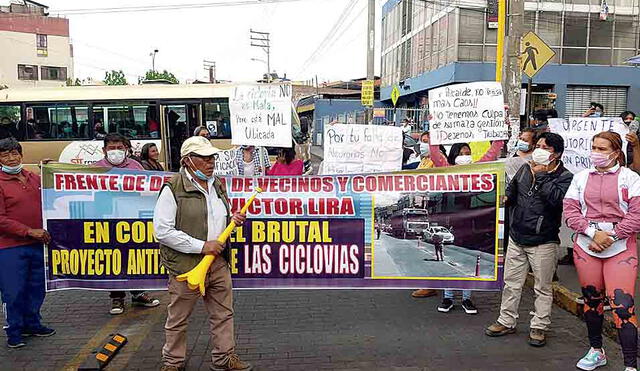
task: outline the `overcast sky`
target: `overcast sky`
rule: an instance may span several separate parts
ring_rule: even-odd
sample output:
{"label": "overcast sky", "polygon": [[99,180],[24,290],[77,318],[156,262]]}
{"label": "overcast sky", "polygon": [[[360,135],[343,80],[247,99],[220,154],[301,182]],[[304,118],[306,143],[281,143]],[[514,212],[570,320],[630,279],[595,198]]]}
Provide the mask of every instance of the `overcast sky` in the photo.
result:
{"label": "overcast sky", "polygon": [[[303,65],[326,37],[350,1],[346,0],[303,0],[289,3],[123,13],[68,15],[75,58],[75,77],[102,79],[106,70],[123,69],[130,83],[136,82],[138,76],[151,68],[150,52],[157,48],[156,70],[170,70],[181,80],[205,79],[208,75],[203,66],[203,59],[217,61],[217,78],[236,81],[258,80],[266,70],[266,64],[251,61],[251,58],[267,59],[262,50],[250,46],[249,29],[271,32],[271,69],[281,75],[286,72],[289,79],[306,80],[318,75],[320,82],[364,77],[366,73],[366,46],[367,0],[358,0],[329,48],[304,70]],[[138,0],[134,2],[121,0],[100,1],[94,0],[41,0],[50,7],[51,15],[55,15],[57,10],[103,8],[169,4],[180,4],[181,0]],[[376,0],[376,75],[380,69],[380,25],[382,0]],[[231,0],[191,0],[181,2],[190,4],[201,3],[226,2]]]}

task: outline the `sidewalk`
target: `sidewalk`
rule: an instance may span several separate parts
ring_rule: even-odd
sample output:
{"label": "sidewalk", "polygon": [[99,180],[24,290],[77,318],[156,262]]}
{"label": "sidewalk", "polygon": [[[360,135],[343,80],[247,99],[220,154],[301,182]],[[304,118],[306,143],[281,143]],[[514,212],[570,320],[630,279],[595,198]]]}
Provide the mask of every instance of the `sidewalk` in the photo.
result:
{"label": "sidewalk", "polygon": [[[554,306],[552,324],[546,348],[533,348],[527,344],[529,312],[532,308],[532,291],[526,288],[523,297],[518,333],[501,338],[490,338],[484,335],[484,328],[496,319],[500,297],[499,293],[477,293],[473,295],[480,312],[475,316],[466,315],[457,304],[452,313],[444,314],[435,311],[441,298],[412,299],[409,290],[257,290],[235,292],[237,350],[241,357],[254,365],[256,370],[452,370],[539,370],[542,364],[545,370],[571,370],[588,348],[585,324],[580,319]],[[166,314],[167,293],[160,291],[161,307],[149,309],[127,309],[122,316],[110,316],[108,294],[103,292],[67,291],[48,294],[43,311],[44,321],[59,331],[54,337],[29,339],[25,348],[10,350],[4,347],[5,337],[0,335],[0,370],[74,370],[109,333],[120,332],[128,336],[129,342],[106,370],[158,370],[161,365],[161,349],[164,341],[163,326]],[[209,370],[211,342],[204,307],[199,303],[189,323],[187,370]],[[623,369],[619,346],[606,337],[605,344],[609,358],[609,369]]]}

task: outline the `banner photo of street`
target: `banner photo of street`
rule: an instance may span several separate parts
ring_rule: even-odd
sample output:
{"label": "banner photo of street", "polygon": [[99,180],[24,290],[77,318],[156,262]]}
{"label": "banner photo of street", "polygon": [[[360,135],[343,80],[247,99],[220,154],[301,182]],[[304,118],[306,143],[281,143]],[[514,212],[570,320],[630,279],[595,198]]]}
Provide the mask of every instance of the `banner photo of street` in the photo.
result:
{"label": "banner photo of street", "polygon": [[[498,257],[502,242],[502,214],[497,200],[502,192],[502,165],[490,163],[481,165],[393,174],[254,178],[230,177],[224,179],[233,210],[239,210],[258,186],[263,192],[248,209],[248,220],[231,238],[229,260],[235,288],[409,288],[420,287],[498,290],[501,285],[498,274]],[[43,166],[43,215],[46,227],[55,237],[47,247],[46,286],[48,291],[71,289],[117,290],[165,290],[167,275],[160,263],[159,249],[153,233],[153,211],[158,193],[171,174],[97,168],[68,164],[52,164]]]}

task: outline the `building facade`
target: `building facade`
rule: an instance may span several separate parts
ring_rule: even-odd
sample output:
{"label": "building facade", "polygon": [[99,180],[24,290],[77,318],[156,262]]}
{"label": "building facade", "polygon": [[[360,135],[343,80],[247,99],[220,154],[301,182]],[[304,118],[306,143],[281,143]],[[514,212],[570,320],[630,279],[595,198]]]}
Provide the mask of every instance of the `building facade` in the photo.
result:
{"label": "building facade", "polygon": [[[583,113],[592,101],[603,103],[608,114],[616,115],[627,109],[640,110],[640,69],[624,64],[628,59],[640,53],[639,46],[640,0],[608,0],[603,4],[603,0],[547,0],[549,1],[525,1],[525,32],[534,31],[556,52],[555,56],[533,79],[533,107],[553,103],[552,98],[557,95],[555,106],[560,116],[575,116]],[[389,104],[393,86],[398,86],[401,93],[398,106],[419,107],[427,104],[428,89],[450,84],[495,79],[496,44],[497,40],[496,17],[496,0],[444,0],[440,1],[408,0],[389,0],[382,8],[382,78],[381,99]]]}
{"label": "building facade", "polygon": [[46,87],[65,86],[67,79],[73,79],[73,50],[69,35],[69,23],[68,19],[53,17],[48,16],[47,7],[41,4],[26,0],[19,3],[0,7],[0,49],[2,56],[0,60],[0,86],[5,86],[13,88],[26,87]]}

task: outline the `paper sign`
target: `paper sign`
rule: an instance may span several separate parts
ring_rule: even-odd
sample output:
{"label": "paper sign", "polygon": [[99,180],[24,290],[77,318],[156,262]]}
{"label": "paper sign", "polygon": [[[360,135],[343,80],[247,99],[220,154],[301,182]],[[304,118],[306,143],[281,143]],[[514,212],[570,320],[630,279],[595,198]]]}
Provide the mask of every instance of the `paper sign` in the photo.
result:
{"label": "paper sign", "polygon": [[374,100],[374,81],[372,80],[366,80],[362,82],[361,95],[361,104],[364,106],[369,106],[369,107],[373,106]]}
{"label": "paper sign", "polygon": [[505,119],[504,101],[502,88],[499,82],[474,82],[476,83],[459,84],[447,86],[429,91],[430,110],[433,118],[430,122],[431,144],[446,144],[463,143],[493,140],[503,140],[508,138],[508,129]]}
{"label": "paper sign", "polygon": [[236,160],[237,149],[230,149],[228,150],[224,150],[219,152],[215,163],[214,174],[218,176],[238,175],[238,164]]}
{"label": "paper sign", "polygon": [[563,137],[565,149],[562,159],[564,166],[574,174],[582,170],[593,167],[589,157],[591,152],[592,140],[595,135],[604,131],[612,131],[617,133],[621,136],[623,143],[623,153],[626,155],[627,142],[625,138],[629,131],[621,118],[591,118],[573,117],[568,120],[553,118],[548,120],[551,132],[557,133]]}
{"label": "paper sign", "polygon": [[324,151],[323,174],[351,174],[384,172],[401,170],[402,164],[402,152],[403,137],[401,127],[396,127],[373,125],[356,125],[337,124],[325,126],[324,135]]}
{"label": "paper sign", "polygon": [[240,145],[269,146],[290,148],[292,144],[292,88],[291,84],[256,84],[252,85],[239,85],[233,88],[229,101],[231,116],[232,145]]}

